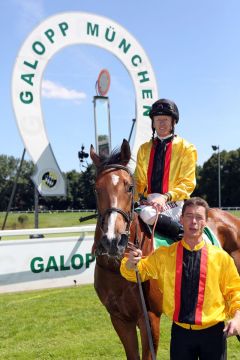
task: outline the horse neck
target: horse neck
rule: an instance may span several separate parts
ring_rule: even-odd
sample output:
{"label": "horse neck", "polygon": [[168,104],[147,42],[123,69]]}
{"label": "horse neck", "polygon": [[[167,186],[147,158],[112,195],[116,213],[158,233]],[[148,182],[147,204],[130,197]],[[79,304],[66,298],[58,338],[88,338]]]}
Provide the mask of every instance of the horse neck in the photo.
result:
{"label": "horse neck", "polygon": [[144,224],[137,214],[138,213],[134,213],[134,217],[130,227],[130,231],[129,242],[133,243],[133,244],[141,249],[144,256],[146,256],[152,253],[154,249],[153,246],[153,241],[151,235],[146,232],[144,228]]}

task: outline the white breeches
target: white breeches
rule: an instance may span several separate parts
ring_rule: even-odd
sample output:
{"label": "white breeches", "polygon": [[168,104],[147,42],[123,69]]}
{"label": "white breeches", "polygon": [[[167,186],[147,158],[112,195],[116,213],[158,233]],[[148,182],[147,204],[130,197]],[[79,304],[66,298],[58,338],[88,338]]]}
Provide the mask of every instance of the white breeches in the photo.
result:
{"label": "white breeches", "polygon": [[[180,217],[182,212],[183,203],[185,202],[181,201],[177,201],[175,202],[170,202],[166,203],[162,212],[161,213],[173,219],[174,221],[179,222]],[[136,209],[136,210],[140,211],[139,215],[144,222],[150,225],[153,225],[155,221],[157,214],[157,212],[155,208],[151,206],[147,205],[141,205],[140,207]],[[161,194],[154,193],[149,195],[148,194],[147,201],[151,201],[155,198],[159,196]]]}

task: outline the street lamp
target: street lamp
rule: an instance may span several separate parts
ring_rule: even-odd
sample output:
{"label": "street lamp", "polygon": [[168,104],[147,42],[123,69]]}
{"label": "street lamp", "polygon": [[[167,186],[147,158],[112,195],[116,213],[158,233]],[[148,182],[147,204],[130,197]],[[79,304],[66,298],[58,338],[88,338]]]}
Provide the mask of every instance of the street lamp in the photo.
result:
{"label": "street lamp", "polygon": [[221,207],[221,172],[220,155],[220,146],[212,145],[212,149],[215,151],[218,150],[218,205],[220,209]]}

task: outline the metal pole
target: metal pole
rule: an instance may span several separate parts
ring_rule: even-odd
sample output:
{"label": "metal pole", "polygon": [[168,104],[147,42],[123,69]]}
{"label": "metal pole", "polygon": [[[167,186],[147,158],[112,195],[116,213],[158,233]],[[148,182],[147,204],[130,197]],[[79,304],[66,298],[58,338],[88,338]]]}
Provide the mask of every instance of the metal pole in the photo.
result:
{"label": "metal pole", "polygon": [[129,142],[130,142],[132,134],[136,121],[136,119],[132,119],[132,124],[129,136],[128,141]]}
{"label": "metal pole", "polygon": [[[37,186],[34,186],[34,209],[35,207],[34,216],[34,223],[35,229],[38,229],[39,227],[39,194]],[[43,238],[45,236],[42,234],[32,234],[28,237],[31,239]]]}
{"label": "metal pole", "polygon": [[35,186],[34,189],[34,206],[35,204],[34,220],[35,228],[37,229],[39,226],[38,215],[38,211],[39,199],[37,186]]}
{"label": "metal pole", "polygon": [[221,208],[221,168],[220,153],[220,147],[218,144],[218,182],[219,198],[219,208]]}
{"label": "metal pole", "polygon": [[[18,180],[21,170],[24,159],[25,154],[26,150],[25,148],[24,148],[22,156],[20,163],[20,164],[17,171],[15,180],[12,191],[9,201],[7,209],[4,220],[2,227],[2,230],[4,230],[8,215],[11,209],[13,200],[14,198],[17,186]],[[1,237],[0,239],[1,241]]]}
{"label": "metal pole", "polygon": [[95,143],[97,154],[98,152],[98,144],[97,131],[97,127],[96,112],[96,98],[95,95],[93,99],[94,109],[94,116],[95,132]]}
{"label": "metal pole", "polygon": [[111,125],[110,110],[110,103],[109,98],[107,98],[108,114],[108,121],[109,137],[109,152],[113,151],[112,150],[112,146],[111,135]]}

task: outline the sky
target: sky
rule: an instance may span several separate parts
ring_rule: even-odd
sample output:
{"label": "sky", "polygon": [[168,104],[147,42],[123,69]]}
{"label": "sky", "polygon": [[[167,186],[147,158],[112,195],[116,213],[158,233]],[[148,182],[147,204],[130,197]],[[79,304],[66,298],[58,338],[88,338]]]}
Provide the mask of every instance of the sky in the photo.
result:
{"label": "sky", "polygon": [[[141,44],[150,59],[157,81],[159,97],[173,99],[179,108],[180,116],[175,132],[195,145],[198,151],[198,165],[203,165],[213,154],[212,145],[217,145],[222,150],[230,151],[239,148],[240,97],[240,48],[239,44],[240,34],[239,16],[240,10],[240,0],[204,0],[200,1],[186,0],[147,0],[123,0],[119,1],[101,0],[1,0],[0,5],[1,22],[0,81],[1,134],[0,147],[0,154],[21,158],[24,146],[17,126],[13,109],[11,90],[12,74],[17,55],[24,41],[37,26],[49,17],[58,13],[75,11],[95,14],[106,17],[120,24]],[[78,159],[78,154],[83,144],[88,153],[91,142],[95,146],[93,98],[96,94],[95,87],[96,81],[101,70],[107,68],[111,77],[111,84],[108,94],[110,105],[112,140],[112,148],[121,146],[123,138],[128,138],[135,115],[135,91],[131,78],[121,61],[105,50],[94,46],[80,44],[64,48],[50,59],[44,72],[42,83],[42,108],[46,130],[55,156],[62,171],[83,170]],[[26,161],[31,158],[27,154]]]}

